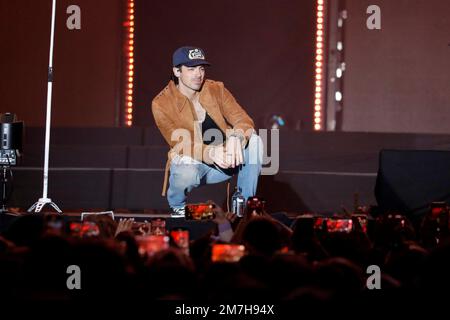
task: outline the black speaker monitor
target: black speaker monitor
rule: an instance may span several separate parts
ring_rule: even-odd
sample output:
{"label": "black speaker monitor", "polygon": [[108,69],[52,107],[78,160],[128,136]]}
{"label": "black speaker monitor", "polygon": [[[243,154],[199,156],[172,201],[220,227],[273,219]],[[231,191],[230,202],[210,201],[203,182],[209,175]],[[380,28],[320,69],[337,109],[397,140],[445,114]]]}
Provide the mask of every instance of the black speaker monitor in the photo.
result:
{"label": "black speaker monitor", "polygon": [[407,215],[419,217],[429,210],[429,207],[432,202],[443,201],[450,203],[450,151],[420,150],[381,150],[379,157],[379,166],[375,189],[375,195],[380,211],[383,212],[394,210],[399,211]]}

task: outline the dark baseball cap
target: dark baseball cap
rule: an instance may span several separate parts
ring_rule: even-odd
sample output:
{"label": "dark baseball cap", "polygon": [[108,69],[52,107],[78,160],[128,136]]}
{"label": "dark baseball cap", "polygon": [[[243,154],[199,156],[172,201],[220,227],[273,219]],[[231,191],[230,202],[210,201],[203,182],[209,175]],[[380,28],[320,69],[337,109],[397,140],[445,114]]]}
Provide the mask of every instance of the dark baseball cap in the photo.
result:
{"label": "dark baseball cap", "polygon": [[190,67],[201,65],[210,65],[210,63],[206,61],[205,55],[202,49],[197,47],[185,46],[186,47],[181,47],[176,50],[173,55],[173,66],[184,65]]}

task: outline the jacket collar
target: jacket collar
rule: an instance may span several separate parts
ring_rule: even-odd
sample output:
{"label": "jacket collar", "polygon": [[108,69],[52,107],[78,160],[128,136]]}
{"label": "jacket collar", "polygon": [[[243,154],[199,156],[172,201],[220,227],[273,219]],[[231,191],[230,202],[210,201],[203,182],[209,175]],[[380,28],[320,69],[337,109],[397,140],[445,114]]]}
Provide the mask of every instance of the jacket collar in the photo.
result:
{"label": "jacket collar", "polygon": [[184,106],[187,102],[188,98],[181,93],[176,86],[175,83],[171,80],[168,85],[168,89],[169,89],[171,95],[175,97],[175,103],[180,113],[183,110]]}
{"label": "jacket collar", "polygon": [[[171,80],[168,85],[169,90],[171,94],[175,97],[175,102],[179,112],[183,110],[185,105],[189,103],[187,97],[180,92],[174,82]],[[208,80],[205,80],[201,91],[200,92],[199,100],[202,105],[205,109],[208,109],[208,106],[211,102],[211,95],[209,91],[209,87]]]}

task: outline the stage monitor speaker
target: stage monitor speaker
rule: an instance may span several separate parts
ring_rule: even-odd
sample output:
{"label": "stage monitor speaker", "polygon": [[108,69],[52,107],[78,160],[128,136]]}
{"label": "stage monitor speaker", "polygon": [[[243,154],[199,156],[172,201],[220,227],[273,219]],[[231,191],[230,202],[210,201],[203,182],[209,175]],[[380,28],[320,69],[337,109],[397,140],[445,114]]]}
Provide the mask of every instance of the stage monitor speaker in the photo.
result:
{"label": "stage monitor speaker", "polygon": [[407,150],[382,150],[379,155],[379,166],[375,189],[375,195],[380,211],[385,212],[390,210],[394,210],[402,212],[413,217],[421,217],[429,208],[430,203],[434,201],[441,201],[450,202],[450,151],[429,151]]}

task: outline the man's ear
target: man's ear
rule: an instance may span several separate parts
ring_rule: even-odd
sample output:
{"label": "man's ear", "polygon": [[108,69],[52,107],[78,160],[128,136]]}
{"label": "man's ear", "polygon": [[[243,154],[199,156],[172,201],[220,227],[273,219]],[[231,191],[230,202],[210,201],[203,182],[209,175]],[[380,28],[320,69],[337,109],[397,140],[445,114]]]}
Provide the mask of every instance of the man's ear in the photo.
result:
{"label": "man's ear", "polygon": [[173,72],[175,76],[175,77],[179,78],[180,76],[181,71],[181,67],[173,67]]}

